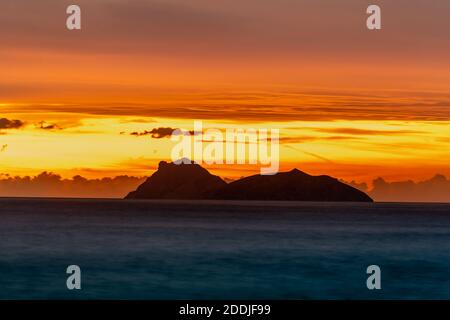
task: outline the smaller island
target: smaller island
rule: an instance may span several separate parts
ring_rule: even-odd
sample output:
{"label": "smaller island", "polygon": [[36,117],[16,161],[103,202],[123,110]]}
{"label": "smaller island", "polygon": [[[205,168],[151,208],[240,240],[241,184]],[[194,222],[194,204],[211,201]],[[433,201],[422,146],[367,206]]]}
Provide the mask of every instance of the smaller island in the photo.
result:
{"label": "smaller island", "polygon": [[162,199],[185,200],[240,200],[295,201],[338,202],[374,202],[367,194],[332,177],[324,175],[318,176],[313,176],[296,169],[271,175],[254,175],[227,183],[219,177],[211,174],[206,169],[195,163],[186,160],[177,162],[177,164],[161,161],[157,171],[136,189],[128,194],[124,199]]}

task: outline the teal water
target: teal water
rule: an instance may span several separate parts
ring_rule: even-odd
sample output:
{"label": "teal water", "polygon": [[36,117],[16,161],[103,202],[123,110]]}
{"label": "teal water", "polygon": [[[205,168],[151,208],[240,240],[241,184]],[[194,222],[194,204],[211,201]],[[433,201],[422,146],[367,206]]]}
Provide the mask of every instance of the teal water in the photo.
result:
{"label": "teal water", "polygon": [[[40,199],[0,199],[0,299],[294,299],[450,299],[450,204],[436,204],[330,203],[196,202]],[[82,272],[82,290],[69,291],[66,287],[66,267],[73,264],[80,265]],[[366,286],[366,267],[373,264],[381,266],[382,291],[369,291]]]}

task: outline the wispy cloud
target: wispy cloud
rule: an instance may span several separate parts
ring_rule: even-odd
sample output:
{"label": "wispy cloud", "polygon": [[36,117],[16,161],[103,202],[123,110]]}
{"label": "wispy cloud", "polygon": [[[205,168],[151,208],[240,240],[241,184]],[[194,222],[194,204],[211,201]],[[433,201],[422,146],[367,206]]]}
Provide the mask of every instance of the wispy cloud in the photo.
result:
{"label": "wispy cloud", "polygon": [[[411,98],[412,92],[399,92],[381,97],[374,93],[362,93],[317,91],[307,92],[227,92],[225,98],[223,93],[212,93],[205,89],[203,93],[190,94],[182,90],[176,92],[176,99],[157,92],[152,92],[152,96],[142,102],[93,103],[78,104],[72,103],[61,105],[27,103],[14,106],[15,112],[40,113],[54,113],[63,110],[67,113],[106,116],[124,116],[160,118],[218,120],[240,122],[275,122],[308,121],[363,120],[440,121],[449,121],[450,94],[418,92]],[[408,133],[404,131],[365,131],[349,128],[342,128],[342,130],[332,129],[341,134],[347,132],[353,134],[383,134]],[[122,92],[133,97],[134,92]],[[116,90],[129,90],[125,87]],[[21,95],[25,91],[20,89]]]}
{"label": "wispy cloud", "polygon": [[284,146],[288,148],[296,151],[307,155],[319,160],[326,163],[332,164],[335,163],[331,160],[327,158],[312,152],[302,150],[296,147],[290,146]]}
{"label": "wispy cloud", "polygon": [[347,128],[317,128],[313,130],[318,132],[338,134],[353,135],[396,135],[411,134],[424,133],[426,132],[414,130],[373,130],[369,129]]}

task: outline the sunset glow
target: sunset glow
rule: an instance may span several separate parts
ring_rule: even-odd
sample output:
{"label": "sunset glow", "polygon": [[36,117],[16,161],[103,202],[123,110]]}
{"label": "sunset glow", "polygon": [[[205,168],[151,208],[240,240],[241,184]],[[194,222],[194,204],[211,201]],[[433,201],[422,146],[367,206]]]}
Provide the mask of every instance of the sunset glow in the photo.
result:
{"label": "sunset glow", "polygon": [[[192,130],[194,120],[202,120],[209,128],[280,128],[280,157],[282,170],[297,168],[313,174],[328,174],[344,180],[370,184],[379,176],[389,180],[424,180],[439,173],[450,177],[450,46],[448,31],[450,26],[443,9],[430,4],[411,8],[409,15],[398,20],[393,19],[403,9],[399,3],[386,3],[385,27],[391,33],[371,33],[359,26],[365,17],[354,13],[365,9],[355,0],[340,6],[328,0],[326,8],[301,1],[269,1],[264,5],[253,6],[254,1],[228,1],[219,5],[207,0],[191,1],[189,5],[177,0],[165,1],[135,1],[123,11],[123,1],[77,1],[88,13],[83,31],[72,33],[59,26],[64,17],[64,2],[46,0],[33,3],[26,1],[7,1],[6,9],[0,4],[0,19],[5,25],[0,30],[0,118],[22,121],[22,126],[0,128],[0,173],[4,176],[34,176],[44,171],[56,173],[68,179],[77,174],[87,178],[113,177],[119,175],[142,177],[151,174],[160,160],[169,160],[173,143],[166,137],[136,136],[131,133],[166,127]],[[259,172],[258,167],[246,165],[238,166],[212,165],[211,172],[232,179]],[[420,12],[434,12],[433,20]],[[142,9],[151,17],[142,18]],[[10,18],[20,11],[24,16]],[[13,38],[9,33],[13,27],[16,32]],[[440,3],[440,7],[450,8],[448,4]],[[324,19],[310,19],[320,14]]]}

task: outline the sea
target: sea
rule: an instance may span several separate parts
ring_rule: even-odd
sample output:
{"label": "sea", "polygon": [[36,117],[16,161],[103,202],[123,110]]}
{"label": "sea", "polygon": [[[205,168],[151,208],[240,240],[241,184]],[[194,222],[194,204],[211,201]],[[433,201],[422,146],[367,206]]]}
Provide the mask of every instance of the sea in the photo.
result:
{"label": "sea", "polygon": [[[295,300],[310,299],[332,300],[351,299],[450,299],[450,204],[262,202],[224,201],[176,201],[1,198],[0,203],[0,299],[154,299],[158,300],[175,299],[281,299]],[[80,289],[69,290],[67,286],[67,267],[76,264],[80,269]],[[371,275],[367,268],[374,265],[379,267],[379,289],[368,290],[367,280]]]}

